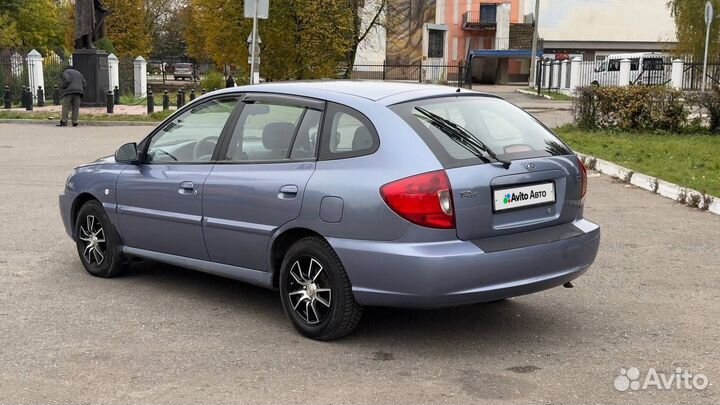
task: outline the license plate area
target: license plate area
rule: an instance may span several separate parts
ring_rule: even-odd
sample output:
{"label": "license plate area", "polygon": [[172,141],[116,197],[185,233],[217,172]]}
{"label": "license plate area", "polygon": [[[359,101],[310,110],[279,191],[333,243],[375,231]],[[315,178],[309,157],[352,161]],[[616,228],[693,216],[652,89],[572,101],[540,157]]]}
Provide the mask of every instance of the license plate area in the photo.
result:
{"label": "license plate area", "polygon": [[544,182],[506,187],[501,187],[493,188],[493,213],[505,212],[546,205],[553,205],[556,201],[556,197],[555,182]]}

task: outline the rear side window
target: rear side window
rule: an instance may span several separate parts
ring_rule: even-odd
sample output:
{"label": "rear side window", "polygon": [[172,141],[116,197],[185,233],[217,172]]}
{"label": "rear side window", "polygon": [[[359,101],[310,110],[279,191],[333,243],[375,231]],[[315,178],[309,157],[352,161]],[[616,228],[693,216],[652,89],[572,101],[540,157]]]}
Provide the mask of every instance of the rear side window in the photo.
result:
{"label": "rear side window", "polygon": [[492,97],[476,96],[460,96],[419,100],[391,106],[392,110],[406,121],[419,135],[446,168],[480,164],[485,162],[471,153],[448,135],[433,125],[427,117],[417,111],[415,107],[421,107],[450,121],[464,128],[494,151],[500,158],[511,160],[546,156],[571,155],[571,151],[563,142],[524,111],[506,101]]}
{"label": "rear side window", "polygon": [[276,161],[288,159],[296,132],[298,126],[305,113],[305,109],[301,107],[257,102],[244,106],[232,135],[225,159],[237,162],[250,161],[254,162],[261,161]]}
{"label": "rear side window", "polygon": [[328,160],[361,156],[374,153],[379,148],[379,140],[374,127],[366,117],[357,111],[347,107],[335,104],[329,104],[326,113],[320,155],[320,160]]}

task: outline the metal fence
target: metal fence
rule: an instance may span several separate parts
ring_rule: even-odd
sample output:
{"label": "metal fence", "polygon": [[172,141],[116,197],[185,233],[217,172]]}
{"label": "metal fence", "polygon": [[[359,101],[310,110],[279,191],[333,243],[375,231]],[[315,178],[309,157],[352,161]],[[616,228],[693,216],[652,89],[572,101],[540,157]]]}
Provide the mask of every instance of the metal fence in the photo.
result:
{"label": "metal fence", "polygon": [[379,80],[398,81],[438,84],[456,87],[466,87],[467,79],[466,74],[467,70],[465,64],[447,65],[425,64],[409,64],[405,65],[393,64],[366,64],[362,65],[354,65],[349,79]]}
{"label": "metal fence", "polygon": [[47,99],[53,92],[55,86],[61,87],[62,73],[67,66],[71,65],[71,56],[63,57],[54,53],[50,53],[44,57],[43,64],[43,72],[45,87],[45,94]]}
{"label": "metal fence", "polygon": [[121,95],[134,95],[135,88],[134,81],[134,58],[130,57],[120,57],[118,63],[118,67],[119,91]]}
{"label": "metal fence", "polygon": [[[193,78],[188,80],[194,82],[198,82],[204,78],[207,73],[214,70],[214,63],[207,61],[191,61],[184,58],[166,58],[164,59],[151,59],[147,61],[147,65],[148,83],[153,84],[166,84],[170,81],[175,81],[174,71],[175,67],[178,63],[188,63],[192,64]],[[225,68],[229,73],[236,73],[237,69],[230,65]],[[187,80],[183,77],[183,81]]]}
{"label": "metal fence", "polygon": [[[621,76],[621,60],[593,61],[560,61],[547,60],[539,61],[537,66],[536,87],[539,92],[545,91],[554,92],[562,91],[569,92],[573,88],[593,85],[607,87],[627,85],[672,85],[673,62],[670,57],[649,57],[649,58],[629,60],[629,77],[627,72]],[[691,76],[695,74],[692,69],[687,68],[686,75]],[[627,79],[627,83],[620,82]],[[720,65],[717,72],[720,73]],[[627,78],[622,80],[623,75]],[[570,82],[575,79],[575,83]]]}
{"label": "metal fence", "polygon": [[[699,91],[702,89],[703,75],[703,71],[704,67],[703,63],[695,63],[690,60],[685,62],[683,73],[683,84],[682,89],[686,91]],[[720,61],[714,61],[707,64],[707,84],[708,88],[720,86]]]}
{"label": "metal fence", "polygon": [[23,88],[29,85],[29,71],[26,56],[30,50],[17,48],[4,48],[0,50],[0,93],[4,94],[6,85],[9,88],[13,104],[20,103],[22,95]]}

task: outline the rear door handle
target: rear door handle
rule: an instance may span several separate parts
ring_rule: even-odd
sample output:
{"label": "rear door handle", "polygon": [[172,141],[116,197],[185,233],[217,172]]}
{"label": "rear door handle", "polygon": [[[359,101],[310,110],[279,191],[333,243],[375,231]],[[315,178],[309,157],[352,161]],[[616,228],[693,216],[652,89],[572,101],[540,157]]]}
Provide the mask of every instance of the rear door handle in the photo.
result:
{"label": "rear door handle", "polygon": [[197,195],[197,190],[196,190],[193,182],[191,181],[185,181],[180,184],[178,192],[183,195]]}
{"label": "rear door handle", "polygon": [[295,198],[297,195],[299,190],[297,186],[295,185],[286,185],[280,188],[278,197],[281,198]]}

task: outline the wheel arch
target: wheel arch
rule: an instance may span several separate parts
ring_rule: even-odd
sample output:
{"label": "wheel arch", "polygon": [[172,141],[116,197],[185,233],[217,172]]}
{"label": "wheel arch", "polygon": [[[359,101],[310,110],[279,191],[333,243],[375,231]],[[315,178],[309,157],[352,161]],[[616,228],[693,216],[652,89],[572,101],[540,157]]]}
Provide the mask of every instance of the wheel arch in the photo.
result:
{"label": "wheel arch", "polygon": [[78,195],[73,201],[71,208],[71,219],[70,226],[74,236],[77,219],[80,210],[87,202],[92,201],[96,201],[102,205],[99,199],[95,197],[95,196],[88,192],[83,192]]}
{"label": "wheel arch", "polygon": [[308,228],[296,227],[283,230],[276,235],[271,242],[270,253],[268,258],[269,262],[268,267],[272,275],[272,287],[277,289],[281,265],[286,252],[294,243],[303,238],[310,236],[319,237],[325,239],[320,233]]}

